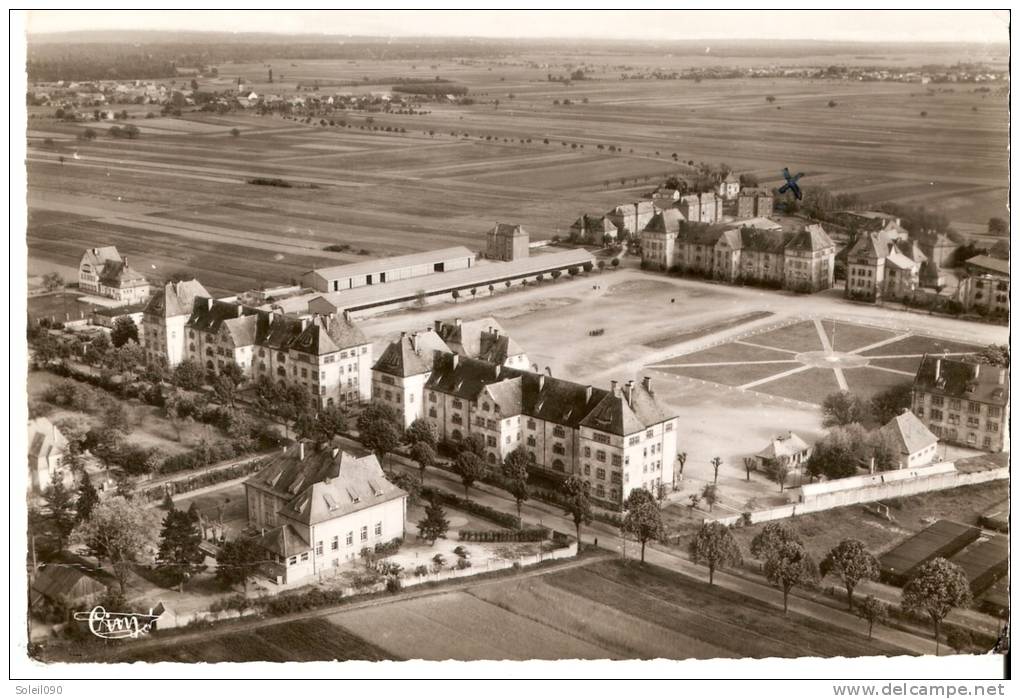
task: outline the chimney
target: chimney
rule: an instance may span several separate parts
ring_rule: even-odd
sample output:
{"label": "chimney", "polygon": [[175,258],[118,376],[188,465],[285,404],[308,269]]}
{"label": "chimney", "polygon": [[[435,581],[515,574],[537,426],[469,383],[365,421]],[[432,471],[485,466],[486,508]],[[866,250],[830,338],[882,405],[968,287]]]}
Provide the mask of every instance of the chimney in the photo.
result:
{"label": "chimney", "polygon": [[122,259],[123,267],[128,267],[128,260],[127,256],[123,256]]}
{"label": "chimney", "polygon": [[207,310],[211,310],[212,307],[214,302],[214,299],[210,298],[207,299]]}
{"label": "chimney", "polygon": [[301,330],[303,331],[308,328],[309,323],[309,319],[306,315],[306,317],[302,317],[300,320],[301,324]]}
{"label": "chimney", "polygon": [[545,375],[543,374],[539,374],[538,387],[539,392],[541,392],[544,388],[545,379]]}
{"label": "chimney", "polygon": [[343,320],[349,323],[351,320],[351,315],[350,311],[345,309],[343,312]]}
{"label": "chimney", "polygon": [[973,367],[974,371],[974,375],[973,376],[974,380],[978,380],[979,379],[980,371],[980,364],[976,363],[975,363]]}
{"label": "chimney", "polygon": [[593,389],[591,385],[587,385],[589,386],[586,386],[585,391],[586,403],[590,402],[592,395]]}
{"label": "chimney", "polygon": [[434,320],[433,323],[433,328],[434,330],[437,334],[441,332],[442,327],[443,323],[441,320]]}
{"label": "chimney", "polygon": [[238,303],[237,310],[237,317],[242,317],[244,313],[244,309],[243,305],[239,304]]}
{"label": "chimney", "polygon": [[633,408],[633,392],[635,383],[633,380],[629,380],[625,386],[625,394],[628,404]]}
{"label": "chimney", "polygon": [[334,447],[331,453],[333,458],[336,458],[340,451],[340,447]]}
{"label": "chimney", "polygon": [[456,326],[460,327],[462,325],[462,321],[460,318],[456,318],[454,322]]}
{"label": "chimney", "polygon": [[415,353],[419,353],[418,340],[418,333],[413,331],[410,335],[410,344],[412,349]]}
{"label": "chimney", "polygon": [[645,376],[642,381],[642,385],[645,390],[651,395],[653,393],[652,389],[651,380],[651,376]]}
{"label": "chimney", "polygon": [[998,385],[1004,385],[1006,381],[1006,369],[999,369],[998,374]]}
{"label": "chimney", "polygon": [[456,369],[459,363],[459,355],[455,353],[454,353],[451,358],[451,364],[452,368]]}
{"label": "chimney", "polygon": [[934,376],[936,382],[941,378],[941,359],[936,359],[935,368],[935,372]]}
{"label": "chimney", "polygon": [[496,364],[494,368],[494,376],[497,380],[500,376],[501,372],[501,366],[500,364]]}
{"label": "chimney", "polygon": [[304,441],[300,441],[298,445],[299,455],[299,460],[303,460],[305,456],[305,445]]}
{"label": "chimney", "polygon": [[610,390],[613,397],[617,396],[617,390],[618,382],[615,380],[611,380],[611,386]]}

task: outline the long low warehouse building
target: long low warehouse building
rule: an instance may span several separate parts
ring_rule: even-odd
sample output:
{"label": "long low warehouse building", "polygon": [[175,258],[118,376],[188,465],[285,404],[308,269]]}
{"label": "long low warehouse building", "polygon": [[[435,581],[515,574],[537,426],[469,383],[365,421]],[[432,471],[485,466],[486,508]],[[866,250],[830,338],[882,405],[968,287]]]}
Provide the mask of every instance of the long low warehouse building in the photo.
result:
{"label": "long low warehouse building", "polygon": [[272,306],[285,312],[292,313],[318,312],[349,312],[352,317],[363,317],[408,306],[454,300],[454,293],[460,298],[471,298],[473,289],[477,294],[488,295],[490,285],[494,287],[494,292],[516,285],[535,282],[540,275],[548,279],[553,272],[565,272],[574,267],[580,270],[593,267],[596,262],[589,251],[581,249],[570,249],[559,252],[540,254],[509,262],[481,262],[469,268],[386,283],[382,285],[363,286],[339,292],[306,294],[281,300]]}
{"label": "long low warehouse building", "polygon": [[312,270],[302,276],[302,285],[323,292],[338,292],[365,286],[392,283],[397,281],[439,273],[468,269],[473,266],[476,255],[464,246],[457,246],[448,248],[400,256],[390,257]]}

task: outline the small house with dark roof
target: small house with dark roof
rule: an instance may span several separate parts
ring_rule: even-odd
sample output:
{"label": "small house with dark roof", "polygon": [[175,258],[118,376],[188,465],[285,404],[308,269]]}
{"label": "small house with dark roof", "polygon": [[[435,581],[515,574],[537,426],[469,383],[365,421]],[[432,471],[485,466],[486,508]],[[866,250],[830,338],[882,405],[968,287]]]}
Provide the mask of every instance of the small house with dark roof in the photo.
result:
{"label": "small house with dark roof", "polygon": [[991,452],[1009,451],[1009,372],[1007,368],[985,364],[966,359],[956,359],[935,355],[925,355],[915,375],[912,396],[912,412],[918,417],[934,436],[943,441]]}
{"label": "small house with dark roof", "polygon": [[719,184],[717,188],[718,197],[725,200],[733,200],[739,195],[740,189],[740,179],[734,173],[730,172],[726,176]]}
{"label": "small house with dark roof", "polygon": [[369,453],[357,454],[334,448],[315,448],[309,443],[301,442],[274,457],[266,467],[245,481],[249,526],[258,531],[257,542],[267,554],[263,572],[278,584],[289,585],[329,574],[341,566],[358,559],[360,551],[405,536],[407,494],[387,479],[375,456]]}
{"label": "small house with dark roof", "polygon": [[67,611],[87,609],[93,605],[107,593],[108,585],[102,580],[87,573],[82,566],[59,563],[53,563],[44,566],[38,571],[30,583],[29,592],[29,604],[32,611],[42,612],[48,609],[58,609]]}
{"label": "small house with dark roof", "polygon": [[139,272],[128,265],[127,258],[122,257],[114,246],[87,248],[79,262],[79,287],[86,291],[119,301],[125,304],[135,304],[143,302],[151,295],[152,287],[149,281]]}
{"label": "small house with dark roof", "polygon": [[936,451],[938,439],[919,418],[910,411],[905,409],[901,414],[895,417],[880,428],[881,432],[898,445],[899,453],[899,468],[909,468],[930,464],[936,457]]}
{"label": "small house with dark roof", "polygon": [[790,431],[772,438],[767,445],[755,455],[756,467],[762,470],[767,470],[782,464],[791,470],[800,469],[810,457],[812,447],[798,435]]}

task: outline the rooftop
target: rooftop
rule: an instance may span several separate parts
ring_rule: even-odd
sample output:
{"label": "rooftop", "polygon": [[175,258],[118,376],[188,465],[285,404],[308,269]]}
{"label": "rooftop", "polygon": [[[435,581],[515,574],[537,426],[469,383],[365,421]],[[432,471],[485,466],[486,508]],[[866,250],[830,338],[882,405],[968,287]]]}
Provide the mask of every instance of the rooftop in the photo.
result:
{"label": "rooftop", "polygon": [[475,254],[462,245],[400,256],[380,258],[342,265],[312,269],[308,274],[314,273],[324,278],[341,278],[420,265],[432,264],[455,258],[469,257],[473,259]]}

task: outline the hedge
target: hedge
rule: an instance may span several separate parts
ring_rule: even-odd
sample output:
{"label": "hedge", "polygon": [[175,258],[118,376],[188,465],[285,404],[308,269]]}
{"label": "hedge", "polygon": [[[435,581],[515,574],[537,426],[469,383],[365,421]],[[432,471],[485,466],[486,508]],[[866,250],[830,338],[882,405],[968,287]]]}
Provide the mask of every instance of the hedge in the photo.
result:
{"label": "hedge", "polygon": [[136,491],[139,496],[148,501],[162,500],[168,492],[172,495],[185,493],[190,491],[242,477],[262,469],[265,465],[265,458],[255,458],[249,461],[202,473],[196,474],[188,478],[172,481]]}
{"label": "hedge", "polygon": [[467,512],[491,521],[509,529],[519,529],[521,522],[516,516],[450,493],[427,486],[423,486],[421,490],[423,497],[443,505]]}
{"label": "hedge", "polygon": [[484,531],[478,530],[459,530],[460,541],[471,541],[487,543],[492,542],[537,542],[547,540],[551,534],[551,530],[545,527],[537,527],[517,530]]}

